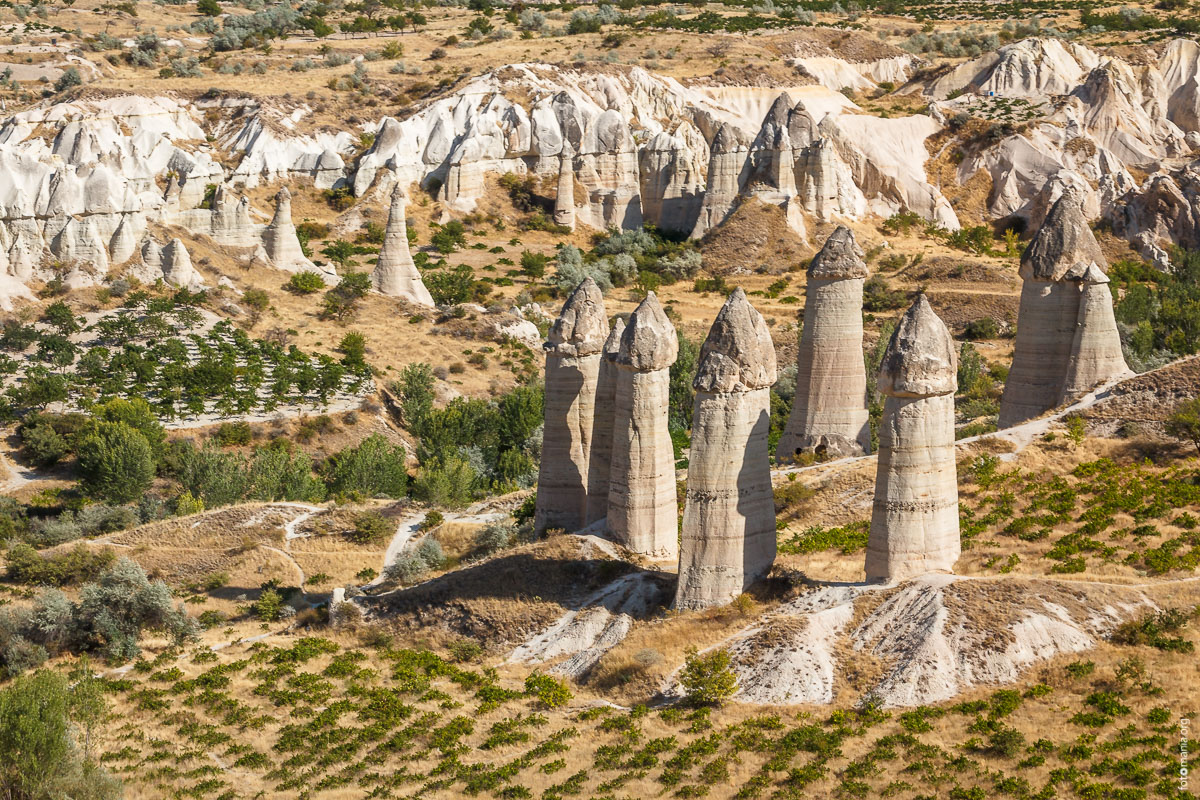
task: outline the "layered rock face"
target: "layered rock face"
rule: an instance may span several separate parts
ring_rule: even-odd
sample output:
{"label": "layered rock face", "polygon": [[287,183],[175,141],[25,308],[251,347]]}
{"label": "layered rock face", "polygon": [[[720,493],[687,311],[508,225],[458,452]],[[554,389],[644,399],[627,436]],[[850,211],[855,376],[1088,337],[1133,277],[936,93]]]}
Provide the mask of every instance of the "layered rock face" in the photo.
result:
{"label": "layered rock face", "polygon": [[652,222],[662,230],[686,234],[694,229],[704,192],[704,174],[708,161],[708,145],[699,130],[689,122],[682,122],[672,134],[662,130],[641,148],[639,163],[643,215],[646,221]]}
{"label": "layered rock face", "polygon": [[724,123],[718,130],[711,145],[706,188],[701,205],[698,218],[691,234],[692,238],[701,238],[711,229],[718,226],[726,219],[737,203],[749,152],[740,133],[731,123]]}
{"label": "layered rock face", "polygon": [[263,232],[262,243],[267,256],[274,267],[293,272],[316,269],[303,252],[291,216],[291,195],[287,187],[282,187],[277,194],[275,200],[276,204],[273,219]]}
{"label": "layered rock face", "polygon": [[[1081,193],[1068,188],[1052,208],[1023,254],[1020,272],[1023,282],[1012,368],[1006,381],[999,414],[999,426],[1009,427],[1039,415],[1106,380],[1126,372],[1106,282],[1095,280],[1106,260],[1083,214]],[[1107,309],[1100,303],[1107,297]]]}
{"label": "layered rock face", "polygon": [[587,197],[587,204],[582,211],[584,222],[598,229],[613,227],[624,229],[640,227],[642,220],[639,183],[638,151],[628,124],[623,116],[616,110],[606,110],[590,121],[584,132],[579,159],[580,172],[578,177]]}
{"label": "layered rock face", "polygon": [[557,188],[554,211],[554,220],[556,224],[575,230],[574,173],[573,152],[568,141],[560,152]]}
{"label": "layered rock face", "polygon": [[372,283],[375,289],[384,295],[402,298],[410,302],[431,307],[436,305],[424,284],[411,256],[407,232],[405,196],[401,187],[397,185],[392,192],[390,209],[383,242],[381,246],[377,262],[371,274]]}
{"label": "layered rock face", "polygon": [[696,391],[685,510],[683,516],[676,609],[699,609],[727,603],[768,572],[776,556],[776,529],[767,437],[770,421],[770,388],[777,376],[774,347],[767,324],[739,288],[730,296],[718,314],[701,351],[694,387]]}
{"label": "layered rock face", "polygon": [[594,281],[588,277],[573,291],[551,329],[546,345],[545,416],[542,456],[539,473],[535,520],[536,529],[561,528],[569,532],[581,529],[587,522],[589,479],[596,402],[602,353],[608,329],[602,293]]}
{"label": "layered rock face", "polygon": [[930,571],[950,572],[961,552],[954,439],[954,394],[957,389],[957,353],[948,330],[922,294],[900,321],[884,355],[877,383],[885,401],[879,436],[880,443],[874,500],[865,564],[867,581],[899,582]]}
{"label": "layered rock face", "polygon": [[862,296],[864,281],[868,274],[862,251],[849,228],[839,226],[811,262],[808,270],[807,297],[798,356],[796,390],[788,422],[777,446],[777,459],[785,462],[801,452],[818,450],[836,456],[862,454],[870,451],[870,433],[863,354]]}
{"label": "layered rock face", "polygon": [[789,120],[793,107],[790,97],[784,92],[776,98],[767,114],[749,151],[749,169],[746,181],[746,192],[761,197],[764,201],[779,203],[796,194],[795,168],[789,129]]}
{"label": "layered rock face", "polygon": [[607,514],[612,461],[616,390],[618,371],[616,362],[625,325],[622,319],[617,317],[604,344],[598,376],[591,448],[588,470],[588,489],[586,525],[604,519]]}
{"label": "layered rock face", "polygon": [[607,528],[616,540],[632,551],[659,558],[672,559],[678,555],[674,458],[668,427],[669,369],[679,353],[676,333],[654,293],[650,292],[630,317],[622,336],[616,363],[618,370],[614,408],[613,447],[607,519]]}

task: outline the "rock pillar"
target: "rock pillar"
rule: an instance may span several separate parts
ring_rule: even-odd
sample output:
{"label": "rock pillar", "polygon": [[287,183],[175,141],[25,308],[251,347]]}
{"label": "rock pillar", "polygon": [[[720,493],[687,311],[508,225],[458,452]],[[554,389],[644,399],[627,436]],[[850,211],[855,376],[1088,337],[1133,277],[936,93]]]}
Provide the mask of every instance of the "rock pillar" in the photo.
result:
{"label": "rock pillar", "polygon": [[1109,280],[1097,265],[1091,264],[1078,282],[1080,294],[1078,317],[1068,368],[1059,404],[1071,402],[1100,384],[1130,371],[1125,362],[1115,318]]}
{"label": "rock pillar", "polygon": [[590,524],[606,517],[608,509],[609,486],[611,471],[615,401],[617,374],[616,360],[625,326],[624,320],[618,318],[614,323],[603,348],[598,377],[590,459],[588,469],[588,491],[586,524]]}
{"label": "rock pillar", "polygon": [[562,149],[559,155],[559,169],[554,211],[554,223],[574,230],[575,226],[574,173],[574,155],[570,143],[564,139]]}
{"label": "rock pillar", "polygon": [[931,571],[951,572],[960,552],[959,523],[954,434],[954,394],[957,389],[957,354],[948,329],[921,294],[901,320],[884,355],[878,379],[878,388],[885,397],[873,509],[865,562],[867,580],[894,583]]}
{"label": "rock pillar", "polygon": [[796,389],[790,416],[776,449],[777,460],[784,462],[805,451],[819,451],[837,456],[856,455],[870,452],[870,434],[863,352],[862,296],[864,280],[869,273],[862,252],[849,228],[839,226],[812,260],[808,269],[807,296],[798,355]]}
{"label": "rock pillar", "polygon": [[560,528],[570,532],[583,528],[587,520],[588,475],[593,433],[593,421],[602,350],[608,330],[602,293],[594,281],[588,277],[573,291],[551,329],[546,345],[545,414],[543,447],[539,473],[535,518],[535,529]]}
{"label": "rock pillar", "polygon": [[262,239],[264,249],[273,266],[279,269],[291,271],[298,271],[315,269],[312,263],[303,253],[291,215],[291,196],[287,187],[282,187],[276,195],[276,203],[274,215],[269,225],[265,228]]}
{"label": "rock pillar", "polygon": [[384,238],[375,267],[371,273],[373,287],[382,294],[401,298],[420,305],[435,306],[434,301],[424,284],[411,256],[407,232],[405,195],[399,184],[393,191]]}
{"label": "rock pillar", "polygon": [[773,492],[768,453],[768,432],[770,424],[770,388],[777,376],[774,346],[766,322],[748,301],[743,290],[738,287],[722,307],[701,350],[694,386],[696,393],[685,505],[682,527],[676,609],[699,609],[727,603],[768,572],[776,556],[776,534]]}
{"label": "rock pillar", "polygon": [[615,400],[612,461],[607,520],[607,528],[616,540],[632,551],[664,559],[675,559],[678,553],[676,488],[673,449],[668,429],[669,369],[679,353],[676,333],[654,293],[650,292],[631,316],[623,333],[616,363],[618,370]]}

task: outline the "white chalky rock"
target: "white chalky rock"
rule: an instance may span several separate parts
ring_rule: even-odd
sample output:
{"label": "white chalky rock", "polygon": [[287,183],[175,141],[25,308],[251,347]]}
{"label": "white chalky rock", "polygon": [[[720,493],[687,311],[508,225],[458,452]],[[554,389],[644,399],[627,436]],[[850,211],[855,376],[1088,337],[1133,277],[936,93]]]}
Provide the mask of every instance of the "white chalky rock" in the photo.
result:
{"label": "white chalky rock", "polygon": [[616,362],[625,325],[624,319],[617,317],[603,347],[597,383],[591,452],[588,468],[588,497],[585,523],[591,525],[607,516],[613,446],[613,429],[615,413],[615,401],[618,372]]}
{"label": "white chalky rock", "polygon": [[594,427],[593,423],[602,353],[608,328],[602,292],[592,278],[586,278],[572,293],[551,329],[546,345],[545,418],[534,527],[538,529],[561,528],[569,532],[579,530],[587,521],[589,474]]}
{"label": "white chalky rock", "polygon": [[196,290],[204,287],[203,279],[193,266],[188,252],[180,239],[175,238],[163,248],[161,253],[163,277],[166,283],[175,287]]}
{"label": "white chalky rock", "polygon": [[642,220],[640,200],[638,154],[628,123],[618,111],[609,109],[591,120],[585,130],[578,158],[579,168],[578,180],[584,190],[587,200],[581,221],[595,228],[603,230],[612,227],[627,229],[640,227]]}
{"label": "white chalky rock", "polygon": [[879,435],[880,445],[872,516],[865,562],[867,580],[895,583],[929,572],[951,572],[961,552],[954,436],[954,394],[957,389],[957,353],[948,330],[922,293],[902,318],[884,354],[877,385],[885,400]]}
{"label": "white chalky rock", "polygon": [[607,527],[615,539],[633,552],[673,560],[678,555],[676,493],[673,448],[668,428],[669,369],[678,356],[678,340],[675,330],[653,292],[649,292],[630,317],[623,334],[616,362],[618,369]]}
{"label": "white chalky rock", "polygon": [[782,93],[773,102],[750,148],[748,156],[748,172],[744,187],[745,194],[760,196],[765,202],[780,203],[796,193],[796,185],[792,146],[789,133],[789,123],[793,105],[787,93]]}
{"label": "white chalky rock", "polygon": [[[1111,295],[1105,284],[1095,282],[1096,271],[1102,275],[1105,258],[1084,216],[1080,192],[1068,188],[1056,203],[1022,255],[1020,272],[1023,282],[1012,367],[1006,380],[998,420],[999,427],[1009,427],[1039,415],[1103,381],[1127,372],[1111,311]],[[1101,312],[1100,303],[1107,296],[1108,312]],[[1088,330],[1080,328],[1086,321]]]}
{"label": "white chalky rock", "polygon": [[687,122],[682,122],[673,134],[663,130],[654,136],[642,147],[639,160],[643,216],[647,221],[652,222],[661,230],[684,234],[692,232],[704,193],[704,172],[708,159],[708,148],[699,130]]}
{"label": "white chalky rock", "polygon": [[286,186],[280,189],[276,196],[276,205],[273,217],[269,225],[263,230],[262,243],[267,256],[274,267],[291,272],[296,272],[315,269],[314,265],[303,253],[291,215],[291,195]]}
{"label": "white chalky rock", "polygon": [[742,174],[746,166],[749,151],[736,127],[729,123],[724,123],[718,130],[711,145],[706,188],[701,204],[699,216],[691,234],[692,238],[702,238],[708,231],[723,223],[737,204],[742,184]]}
{"label": "white chalky rock", "polygon": [[774,346],[766,323],[740,287],[733,292],[720,311],[701,350],[694,386],[696,392],[675,606],[680,609],[700,609],[728,603],[769,571],[776,555],[776,533],[773,492],[768,451],[768,432],[770,425],[770,387],[777,378]]}
{"label": "white chalky rock", "polygon": [[839,226],[812,260],[808,270],[807,297],[797,363],[796,389],[790,416],[776,449],[778,461],[789,461],[802,452],[818,451],[837,456],[870,453],[870,437],[865,368],[862,355],[863,338],[862,309],[863,283],[869,272],[862,251],[849,228]]}
{"label": "white chalky rock", "polygon": [[557,188],[554,211],[554,223],[575,230],[574,173],[574,163],[573,152],[568,141],[559,154],[559,163]]}
{"label": "white chalky rock", "polygon": [[390,209],[384,237],[376,265],[371,274],[372,283],[375,289],[384,295],[403,298],[410,302],[431,307],[435,304],[415,265],[410,252],[407,229],[405,194],[398,184],[392,192]]}

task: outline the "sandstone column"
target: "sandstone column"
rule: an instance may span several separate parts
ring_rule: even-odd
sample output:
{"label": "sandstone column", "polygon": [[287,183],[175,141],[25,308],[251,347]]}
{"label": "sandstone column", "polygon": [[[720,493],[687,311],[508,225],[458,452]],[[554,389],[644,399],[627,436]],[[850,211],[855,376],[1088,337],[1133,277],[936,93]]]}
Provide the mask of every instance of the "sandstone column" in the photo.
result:
{"label": "sandstone column", "polygon": [[625,324],[621,318],[617,318],[604,344],[598,378],[593,428],[592,444],[588,469],[588,491],[586,525],[604,518],[607,514],[613,443],[613,429],[617,372],[616,361]]}
{"label": "sandstone column", "polygon": [[623,334],[616,362],[618,370],[615,398],[612,463],[607,520],[607,528],[616,540],[632,551],[665,559],[677,558],[678,551],[676,493],[673,448],[668,429],[669,371],[679,352],[676,333],[654,293],[650,292],[630,317]]}
{"label": "sandstone column", "polygon": [[748,301],[742,288],[737,288],[722,307],[702,348],[694,384],[696,394],[675,606],[680,609],[699,609],[727,603],[768,572],[776,556],[776,528],[767,436],[770,424],[770,388],[777,376],[774,346],[766,322]]}
{"label": "sandstone column", "polygon": [[435,306],[434,301],[424,284],[411,256],[407,234],[405,194],[398,184],[394,189],[391,198],[391,204],[383,241],[376,264],[371,275],[374,288],[382,294],[401,298],[420,305]]}
{"label": "sandstone column", "polygon": [[862,296],[864,280],[869,273],[862,252],[849,228],[839,226],[812,260],[808,269],[807,294],[797,365],[796,391],[790,416],[776,449],[777,461],[791,461],[799,452],[818,450],[836,456],[870,453],[870,434],[863,352]]}
{"label": "sandstone column", "polygon": [[698,218],[690,237],[700,239],[710,230],[721,224],[736,206],[741,189],[748,156],[748,150],[738,130],[731,123],[723,123],[714,137],[711,148],[705,189]]}
{"label": "sandstone column", "polygon": [[264,249],[273,266],[279,269],[297,271],[314,268],[313,263],[303,254],[291,214],[291,197],[286,185],[277,192],[275,210],[272,220],[264,230],[262,239]]}
{"label": "sandstone column", "polygon": [[1080,290],[1079,312],[1070,360],[1059,404],[1071,402],[1100,384],[1129,371],[1124,358],[1115,318],[1109,280],[1099,266],[1091,264],[1079,280]]}
{"label": "sandstone column", "polygon": [[587,517],[588,474],[593,432],[593,418],[602,351],[607,331],[607,321],[601,289],[588,277],[572,293],[551,329],[546,345],[545,414],[543,447],[539,473],[535,518],[535,529],[561,528],[571,533],[585,526]]}
{"label": "sandstone column", "polygon": [[865,563],[867,581],[898,582],[931,571],[951,572],[960,552],[958,504],[954,436],[954,394],[957,389],[957,353],[946,326],[921,294],[899,323],[885,353],[878,378],[878,389],[885,395],[874,501]]}
{"label": "sandstone column", "polygon": [[1023,282],[1012,366],[1005,384],[998,420],[1000,428],[1015,425],[1037,416],[1059,404],[1063,396],[1064,382],[1070,368],[1080,310],[1081,293],[1073,280],[1082,279],[1091,265],[1105,265],[1104,256],[1083,214],[1081,193],[1073,187],[1067,187],[1022,255],[1020,272]]}
{"label": "sandstone column", "polygon": [[557,225],[566,226],[574,231],[575,225],[574,174],[573,151],[568,140],[564,139],[561,151],[559,155],[559,169],[554,211],[554,221]]}

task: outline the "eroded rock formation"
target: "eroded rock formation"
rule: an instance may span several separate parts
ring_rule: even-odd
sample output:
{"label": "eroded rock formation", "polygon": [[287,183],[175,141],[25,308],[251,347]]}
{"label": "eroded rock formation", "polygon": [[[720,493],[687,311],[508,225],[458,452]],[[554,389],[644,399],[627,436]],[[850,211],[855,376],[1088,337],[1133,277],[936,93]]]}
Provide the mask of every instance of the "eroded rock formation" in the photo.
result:
{"label": "eroded rock formation", "polygon": [[884,354],[877,385],[885,400],[879,435],[879,452],[873,508],[865,564],[867,581],[898,582],[928,572],[951,571],[960,553],[959,520],[954,435],[954,394],[957,389],[957,352],[948,330],[922,293],[903,316]]}
{"label": "eroded rock formation", "polygon": [[196,290],[204,287],[203,280],[192,264],[190,256],[182,241],[175,237],[161,250],[161,258],[163,278],[165,282],[174,287]]}
{"label": "eroded rock formation", "polygon": [[678,555],[675,479],[673,448],[668,429],[669,369],[678,355],[678,342],[675,330],[654,293],[650,292],[630,317],[622,336],[616,363],[618,370],[614,409],[613,448],[607,520],[607,528],[616,540],[632,551],[664,559],[673,559]]}
{"label": "eroded rock formation", "polygon": [[557,187],[554,210],[554,223],[575,230],[574,169],[574,156],[569,142],[565,142],[559,156],[559,163]]}
{"label": "eroded rock formation", "polygon": [[[1039,415],[1103,381],[1126,372],[1106,282],[1096,281],[1097,272],[1102,277],[1105,258],[1084,216],[1081,193],[1069,188],[1056,202],[1022,256],[1020,272],[1023,282],[1012,367],[1007,378],[999,414],[999,426],[1009,427]],[[1107,310],[1100,307],[1103,299],[1107,299]]]}
{"label": "eroded rock formation", "polygon": [[603,519],[607,515],[613,446],[613,433],[617,377],[618,372],[616,362],[625,325],[624,320],[618,317],[614,322],[603,348],[598,376],[591,448],[588,470],[588,491],[586,523],[590,524]]}
{"label": "eroded rock formation", "polygon": [[314,265],[303,253],[291,215],[291,195],[287,187],[282,187],[277,194],[275,200],[276,205],[272,221],[263,231],[262,241],[265,252],[271,263],[276,268],[293,272],[315,269]]}
{"label": "eroded rock formation", "polygon": [[777,459],[785,462],[801,452],[818,450],[838,457],[870,452],[870,433],[863,354],[862,293],[868,270],[861,250],[848,227],[839,226],[812,260],[808,270],[807,297],[797,363],[796,390],[788,422],[777,446]]}
{"label": "eroded rock formation", "polygon": [[405,194],[398,184],[392,191],[390,208],[384,238],[376,264],[371,275],[372,283],[375,289],[384,295],[403,298],[414,303],[431,307],[436,305],[424,284],[411,256],[407,232]]}
{"label": "eroded rock formation", "polygon": [[685,509],[683,517],[676,609],[700,609],[729,602],[769,571],[776,554],[776,529],[767,437],[770,424],[770,388],[777,376],[774,346],[766,323],[738,287],[723,305],[702,347],[693,385],[696,391]]}
{"label": "eroded rock formation", "polygon": [[601,290],[591,278],[586,278],[572,293],[552,327],[546,344],[545,415],[543,446],[539,473],[535,520],[536,529],[561,528],[569,532],[581,529],[587,522],[589,471],[600,366],[608,327]]}

